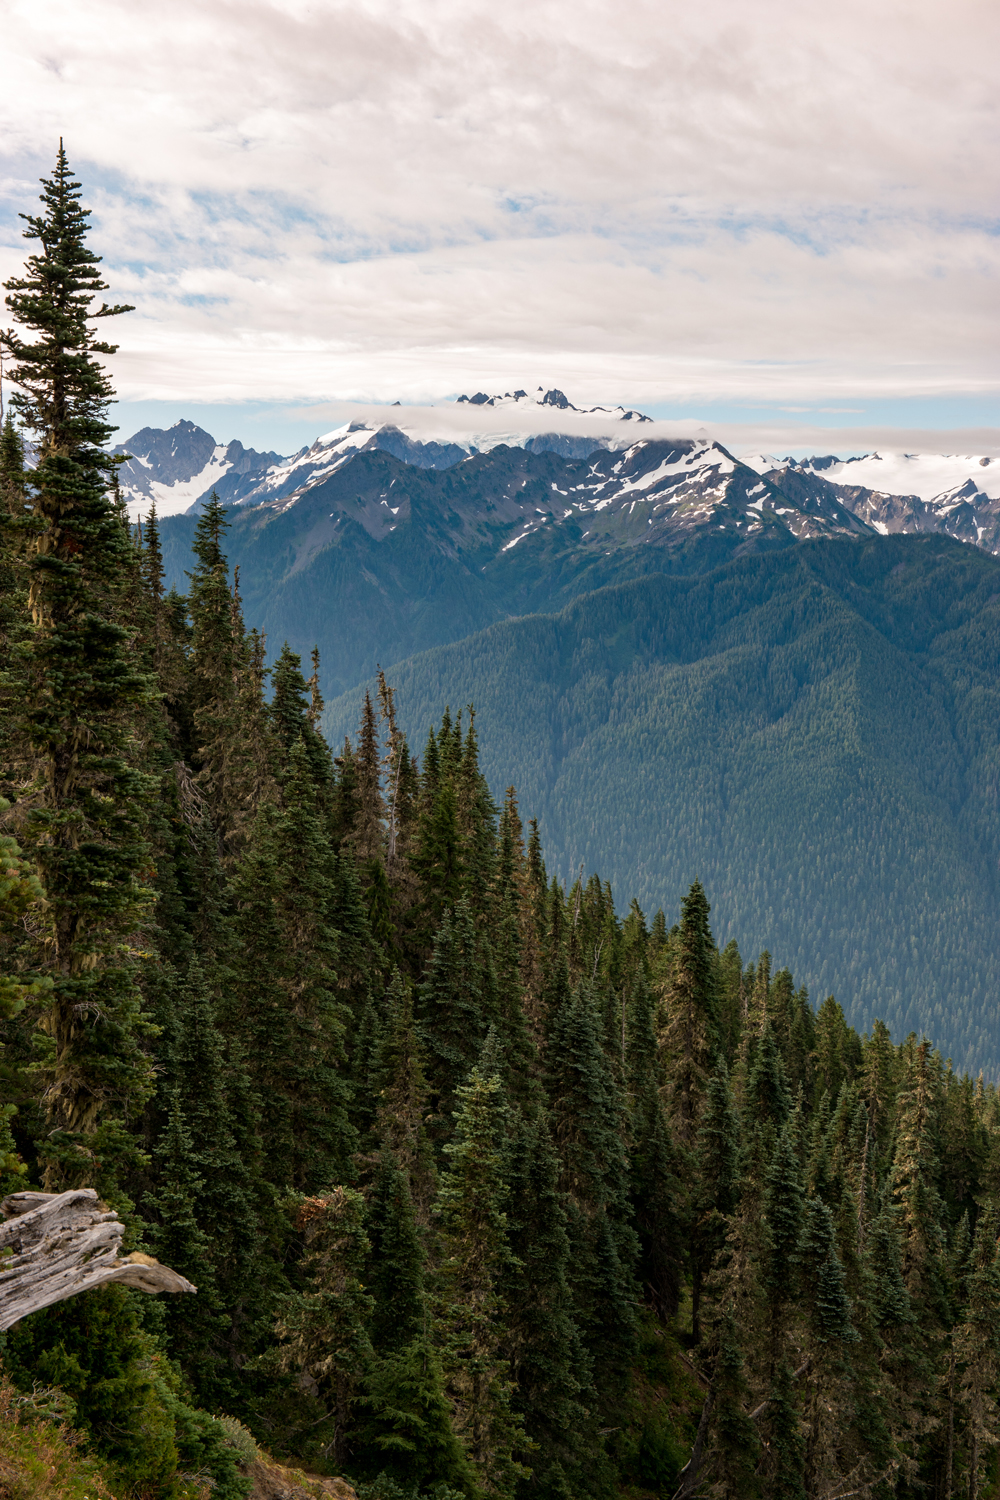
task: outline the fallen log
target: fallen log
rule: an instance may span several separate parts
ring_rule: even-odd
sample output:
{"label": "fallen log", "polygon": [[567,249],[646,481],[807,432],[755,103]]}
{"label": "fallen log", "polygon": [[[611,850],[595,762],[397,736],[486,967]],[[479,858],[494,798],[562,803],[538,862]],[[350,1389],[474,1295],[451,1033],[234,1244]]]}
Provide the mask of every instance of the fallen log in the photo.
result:
{"label": "fallen log", "polygon": [[118,1252],[126,1226],[101,1203],[95,1190],[87,1188],[56,1194],[24,1191],[7,1196],[0,1204],[6,1222],[0,1224],[0,1331],[7,1330],[29,1314],[90,1289],[113,1282],[154,1294],[165,1291],[194,1293],[198,1289],[174,1270],[139,1252],[119,1259]]}

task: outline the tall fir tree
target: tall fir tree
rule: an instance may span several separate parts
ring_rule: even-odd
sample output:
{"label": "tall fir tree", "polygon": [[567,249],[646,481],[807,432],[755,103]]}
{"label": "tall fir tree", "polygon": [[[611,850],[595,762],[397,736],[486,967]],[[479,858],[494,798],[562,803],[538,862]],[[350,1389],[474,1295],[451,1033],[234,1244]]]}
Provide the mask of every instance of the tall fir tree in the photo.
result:
{"label": "tall fir tree", "polygon": [[8,376],[18,388],[11,403],[36,445],[37,461],[26,491],[34,522],[27,568],[32,630],[19,655],[18,680],[22,726],[34,777],[19,796],[19,815],[47,894],[47,967],[52,993],[38,1020],[45,1046],[47,1128],[40,1143],[49,1188],[95,1182],[112,1192],[116,1161],[132,1154],[128,1124],[149,1095],[153,1078],[143,1048],[137,970],[141,961],[129,938],[143,923],[149,904],[146,824],[153,783],[141,770],[140,745],[153,701],[153,685],[137,667],[118,601],[136,566],[131,541],[107,497],[114,465],[103,447],[114,430],[106,418],[113,391],[97,356],[114,354],[116,347],[96,338],[93,321],[130,310],[122,305],[92,304],[106,287],[86,238],[88,217],[61,142],[54,172],[43,184],[41,216],[25,215],[25,237],[41,245],[26,261],[25,274],[7,280],[7,304],[16,322],[36,335],[31,343],[9,330],[2,343],[14,362]]}
{"label": "tall fir tree", "polygon": [[512,1407],[513,1388],[502,1347],[504,1308],[501,1296],[501,1271],[510,1258],[505,1207],[508,1196],[503,1146],[506,1129],[506,1108],[499,1076],[472,1069],[465,1084],[459,1086],[454,1136],[444,1147],[449,1167],[442,1176],[436,1208],[442,1231],[441,1293],[438,1316],[443,1360],[455,1429],[464,1443],[483,1492],[512,1497],[518,1481],[528,1472],[514,1455],[523,1445],[520,1419]]}
{"label": "tall fir tree", "polygon": [[672,973],[663,994],[666,1017],[664,1044],[671,1061],[670,1101],[681,1144],[690,1146],[695,1138],[706,1082],[719,1044],[714,947],[708,922],[710,910],[702,885],[696,880],[684,899]]}

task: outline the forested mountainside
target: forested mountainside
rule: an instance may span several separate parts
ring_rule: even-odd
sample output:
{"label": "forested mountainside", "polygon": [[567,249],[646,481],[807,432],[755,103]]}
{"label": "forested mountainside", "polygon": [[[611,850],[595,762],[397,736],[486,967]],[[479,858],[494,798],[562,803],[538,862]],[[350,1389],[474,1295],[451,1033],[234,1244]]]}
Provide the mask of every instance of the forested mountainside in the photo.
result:
{"label": "forested mountainside", "polygon": [[[495,792],[513,781],[538,817],[551,863],[563,877],[598,868],[623,900],[632,893],[649,908],[699,874],[719,913],[722,935],[781,953],[815,995],[834,992],[860,1030],[881,1015],[897,1034],[923,1029],[962,1066],[1000,1070],[1000,962],[994,937],[1000,923],[997,724],[1000,720],[1000,563],[944,538],[900,538],[812,542],[763,557],[744,557],[700,578],[653,577],[586,595],[557,615],[510,621],[392,667],[404,726],[420,736],[444,703],[475,706],[484,741],[484,771]],[[330,705],[324,721],[334,744],[357,720],[361,701],[355,692]]]}
{"label": "forested mountainside", "polygon": [[878,1020],[860,1037],[831,998],[817,1009],[777,955],[716,946],[702,883],[649,916],[594,874],[568,885],[549,875],[538,828],[512,786],[495,802],[481,768],[476,723],[444,712],[416,758],[384,675],[340,754],[326,746],[317,661],[309,682],[287,647],[269,673],[225,559],[225,510],[212,502],[197,523],[187,593],[166,592],[156,522],[138,538],[113,494],[101,352],[88,317],[102,285],[65,155],[60,151],[24,277],[7,282],[12,314],[38,341],[7,333],[20,422],[37,443],[38,466],[25,473],[19,432],[9,416],[0,443],[0,1189],[94,1187],[128,1224],[129,1249],[160,1257],[199,1289],[161,1302],[111,1284],[25,1317],[0,1343],[0,1478],[11,1494],[101,1494],[120,1500],[234,1500],[247,1495],[258,1442],[320,1474],[347,1474],[363,1500],[610,1500],[707,1493],[733,1500],[913,1500],[925,1494],[985,1496],[998,1480],[1000,1357],[1000,1101],[994,1080],[957,1073],[918,1035],[893,1040]]}
{"label": "forested mountainside", "polygon": [[21,585],[39,580],[16,492],[4,529],[4,622],[34,692],[6,739],[3,923],[3,1187],[93,1185],[128,1219],[131,1243],[194,1280],[199,1293],[162,1304],[107,1286],[24,1320],[3,1341],[3,1371],[33,1404],[80,1429],[115,1495],[239,1497],[257,1442],[315,1473],[347,1473],[363,1500],[694,1494],[901,1497],[994,1481],[998,1434],[991,1417],[1000,1377],[1000,1101],[994,1084],[959,1075],[916,1035],[895,1046],[880,1020],[860,1038],[831,998],[817,1010],[786,968],[713,943],[708,901],[696,881],[673,924],[632,904],[620,912],[597,874],[568,887],[548,876],[536,823],[524,826],[513,787],[496,807],[481,771],[475,726],[444,716],[416,760],[400,728],[388,682],[336,760],[317,728],[323,703],[292,652],[283,650],[265,703],[259,636],[245,630],[224,557],[221,506],[201,518],[187,599],[163,595],[155,526],[139,548],[110,509],[73,565],[75,585],[92,589],[92,669],[73,700],[91,735],[75,784],[57,789],[43,776],[79,720],[39,734],[53,638],[29,626]]}
{"label": "forested mountainside", "polygon": [[[333,456],[325,474],[311,471],[307,488],[286,493],[282,486],[267,503],[232,511],[229,547],[249,613],[277,650],[285,639],[302,656],[319,644],[325,694],[338,693],[371,677],[377,664],[451,641],[508,616],[558,608],[581,592],[650,572],[701,572],[739,553],[785,547],[804,536],[869,535],[870,529],[828,496],[790,499],[714,443],[638,443],[623,453],[599,452],[578,460],[501,446],[444,470],[420,469],[378,449]],[[160,524],[167,580],[182,589],[196,516],[170,516]]]}

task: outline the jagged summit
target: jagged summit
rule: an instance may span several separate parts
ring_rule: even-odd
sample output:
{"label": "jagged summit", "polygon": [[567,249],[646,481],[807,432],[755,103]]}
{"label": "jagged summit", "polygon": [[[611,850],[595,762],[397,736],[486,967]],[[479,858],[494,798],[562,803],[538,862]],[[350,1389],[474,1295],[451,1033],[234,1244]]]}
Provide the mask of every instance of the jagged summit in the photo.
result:
{"label": "jagged summit", "polygon": [[574,405],[563,392],[557,388],[546,391],[540,385],[534,395],[522,390],[491,395],[480,391],[470,397],[464,394],[457,397],[456,404],[468,404],[472,406],[485,406],[493,408],[508,406],[535,407],[549,407],[561,411],[575,412],[584,415],[603,415],[625,421],[652,422],[651,418],[639,412],[619,406],[612,407],[600,406],[581,408]]}
{"label": "jagged summit", "polygon": [[224,445],[192,421],[181,418],[168,429],[143,428],[112,450],[116,453],[129,453],[131,459],[121,467],[119,482],[133,516],[146,513],[154,502],[162,515],[174,514],[202,501],[215,489],[226,503],[237,503],[257,485],[269,466],[281,461],[280,454],[249,449],[235,439]]}

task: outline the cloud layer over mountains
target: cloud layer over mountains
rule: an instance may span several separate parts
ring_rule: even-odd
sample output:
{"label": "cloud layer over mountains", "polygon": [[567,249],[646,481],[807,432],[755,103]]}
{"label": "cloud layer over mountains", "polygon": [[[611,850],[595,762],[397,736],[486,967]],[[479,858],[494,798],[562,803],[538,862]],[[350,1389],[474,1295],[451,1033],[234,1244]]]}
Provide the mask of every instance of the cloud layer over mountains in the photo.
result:
{"label": "cloud layer over mountains", "polygon": [[23,255],[14,226],[62,134],[95,210],[95,246],[106,255],[115,294],[137,302],[114,373],[129,397],[425,399],[491,382],[571,383],[582,399],[645,402],[725,395],[811,402],[873,396],[995,392],[998,276],[996,46],[1000,12],[980,0],[881,4],[711,0],[695,9],[641,0],[629,5],[465,1],[426,3],[181,0],[167,9],[110,0],[16,0],[6,8],[7,82],[0,108],[5,144],[3,271]]}

